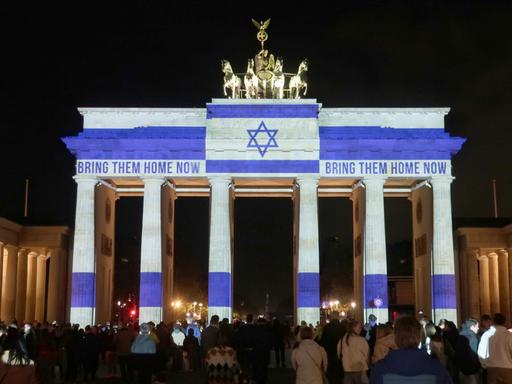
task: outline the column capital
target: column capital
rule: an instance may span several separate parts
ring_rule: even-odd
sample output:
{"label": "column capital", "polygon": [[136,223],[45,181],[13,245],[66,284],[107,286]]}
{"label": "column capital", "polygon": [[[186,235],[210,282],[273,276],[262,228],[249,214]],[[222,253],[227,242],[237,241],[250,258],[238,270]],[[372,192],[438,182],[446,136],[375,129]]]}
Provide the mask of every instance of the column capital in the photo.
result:
{"label": "column capital", "polygon": [[35,258],[39,256],[39,254],[37,252],[33,251],[29,251],[28,256],[30,258]]}
{"label": "column capital", "polygon": [[480,254],[480,250],[477,248],[474,248],[466,250],[466,252],[469,256],[474,258],[474,259],[478,260]]}
{"label": "column capital", "polygon": [[371,185],[382,186],[382,188],[384,184],[387,179],[387,177],[379,175],[373,175],[369,176],[365,176],[361,179],[362,183],[366,186]]}
{"label": "column capital", "polygon": [[504,249],[500,249],[496,252],[498,252],[500,256],[503,255],[509,256],[509,254],[508,250]]}
{"label": "column capital", "polygon": [[477,258],[478,261],[487,261],[488,259],[488,255],[484,254],[480,254]]}
{"label": "column capital", "polygon": [[489,258],[495,259],[495,258],[497,259],[498,258],[498,254],[497,253],[493,251],[494,252],[490,252],[487,256]]}
{"label": "column capital", "polygon": [[316,187],[318,184],[319,180],[319,176],[315,175],[311,175],[305,174],[303,175],[299,175],[296,177],[296,181],[299,186],[309,184],[314,184]]}
{"label": "column capital", "polygon": [[454,177],[450,175],[437,175],[429,178],[429,183],[433,185],[447,184],[451,184],[455,177]]}
{"label": "column capital", "polygon": [[232,178],[231,175],[221,174],[217,174],[219,175],[210,175],[208,176],[208,180],[210,185],[217,184],[229,184],[232,182]]}
{"label": "column capital", "polygon": [[99,181],[98,177],[89,175],[74,175],[73,178],[77,184],[80,183],[86,184],[87,183],[93,183],[95,184],[99,182]]}
{"label": "column capital", "polygon": [[47,260],[51,257],[49,255],[45,254],[38,254],[37,257],[38,260]]}
{"label": "column capital", "polygon": [[28,249],[24,248],[19,248],[17,252],[18,257],[21,257],[26,256],[29,251]]}
{"label": "column capital", "polygon": [[154,184],[158,183],[163,184],[168,180],[164,177],[160,176],[141,176],[140,178],[146,186],[146,184]]}

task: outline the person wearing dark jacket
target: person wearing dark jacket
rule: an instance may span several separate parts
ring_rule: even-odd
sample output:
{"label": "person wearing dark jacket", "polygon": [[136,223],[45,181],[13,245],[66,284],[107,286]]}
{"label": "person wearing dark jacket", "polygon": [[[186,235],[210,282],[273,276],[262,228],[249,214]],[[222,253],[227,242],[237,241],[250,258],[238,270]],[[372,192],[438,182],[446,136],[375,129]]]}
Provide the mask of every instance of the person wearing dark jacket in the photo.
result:
{"label": "person wearing dark jacket", "polygon": [[481,366],[478,356],[478,340],[477,335],[479,327],[478,321],[474,319],[468,319],[464,324],[457,341],[455,353],[457,365],[459,369],[459,384],[475,384],[480,382],[480,370]]}
{"label": "person wearing dark jacket", "polygon": [[253,378],[256,384],[264,384],[267,382],[268,372],[268,367],[270,360],[270,352],[272,348],[272,334],[270,329],[267,324],[267,321],[263,318],[259,318],[256,323],[254,345],[251,359],[254,373]]}
{"label": "person wearing dark jacket", "polygon": [[100,352],[100,346],[97,334],[98,334],[98,330],[96,326],[91,327],[89,325],[85,327],[85,333],[84,337],[82,341],[82,359],[84,375],[84,380],[87,382],[91,381],[95,381],[97,369],[98,369]]}
{"label": "person wearing dark jacket", "polygon": [[421,324],[413,317],[405,316],[398,318],[395,322],[395,341],[399,349],[390,351],[386,357],[375,364],[371,372],[370,380],[370,384],[385,384],[389,383],[400,384],[405,384],[419,382],[433,384],[452,384],[451,378],[447,370],[442,366],[438,360],[430,357],[424,350],[418,349],[421,339]]}
{"label": "person wearing dark jacket", "polygon": [[214,347],[218,344],[219,328],[219,315],[213,315],[210,320],[209,326],[204,329],[201,338],[201,347],[202,357],[205,358],[209,350]]}
{"label": "person wearing dark jacket", "polygon": [[320,340],[320,344],[325,350],[328,357],[328,361],[326,375],[330,383],[341,383],[341,378],[342,368],[341,361],[338,357],[337,352],[337,346],[340,339],[345,335],[346,331],[345,327],[339,320],[339,313],[335,310],[332,314],[330,322],[324,326],[323,332]]}

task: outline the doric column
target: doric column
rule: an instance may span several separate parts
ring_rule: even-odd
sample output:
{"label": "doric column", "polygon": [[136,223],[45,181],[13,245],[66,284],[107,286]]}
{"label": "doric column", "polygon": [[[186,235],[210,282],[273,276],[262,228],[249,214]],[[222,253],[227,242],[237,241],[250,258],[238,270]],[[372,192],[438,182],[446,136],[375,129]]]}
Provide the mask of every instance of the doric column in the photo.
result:
{"label": "doric column", "polygon": [[47,312],[47,320],[50,322],[56,321],[61,323],[63,319],[65,304],[65,297],[63,288],[65,285],[65,280],[63,277],[64,268],[62,267],[63,257],[59,248],[51,248],[49,255],[50,255],[49,264],[50,271],[49,272],[48,289]]}
{"label": "doric column", "polygon": [[46,287],[47,265],[48,255],[42,254],[37,257],[36,297],[35,300],[35,319],[39,321],[45,321],[45,299]]}
{"label": "doric column", "polygon": [[4,279],[2,282],[1,312],[0,318],[8,323],[15,318],[16,285],[17,269],[17,256],[18,248],[11,245],[4,245],[4,256],[3,254],[4,261],[3,272]]}
{"label": "doric column", "polygon": [[[4,263],[3,265],[4,259],[4,243],[0,242],[0,315],[2,312],[2,304],[1,300],[3,293],[3,288],[4,270]],[[5,319],[2,317],[0,317],[1,319]]]}
{"label": "doric column", "polygon": [[[35,308],[36,286],[37,258],[38,254],[32,251],[28,253],[27,278],[27,288],[25,310],[25,319],[31,322],[36,320],[35,316]],[[36,319],[41,321],[42,319]]]}
{"label": "doric column", "polygon": [[374,314],[380,323],[384,323],[388,321],[388,289],[387,272],[386,249],[384,204],[384,198],[383,189],[385,178],[379,177],[370,177],[362,179],[365,186],[365,204],[366,208],[365,212],[363,258],[364,288],[363,300],[365,321],[370,314]]}
{"label": "doric column", "polygon": [[491,252],[488,254],[489,262],[489,279],[490,293],[491,309],[492,313],[496,313],[500,312],[500,295],[499,288],[500,290],[499,281],[498,256],[495,252]]}
{"label": "doric column", "polygon": [[318,197],[317,193],[318,177],[314,176],[303,176],[296,179],[299,187],[299,230],[298,249],[297,272],[297,323],[299,324],[304,321],[315,326],[320,319],[320,288],[319,265],[318,213]]}
{"label": "doric column", "polygon": [[479,288],[478,265],[478,250],[471,250],[466,253],[467,271],[467,279],[466,284],[468,288],[467,294],[468,296],[468,309],[467,309],[469,316],[479,319],[480,317],[480,292]]}
{"label": "doric column", "polygon": [[509,253],[503,249],[498,251],[499,277],[500,304],[500,309],[502,313],[504,313],[507,319],[510,319],[510,282],[509,269]]}
{"label": "doric column", "polygon": [[161,189],[165,179],[157,177],[143,178],[144,184],[144,193],[141,250],[140,283],[139,310],[139,322],[142,323],[152,321],[158,324],[162,319],[162,259],[161,216]]}
{"label": "doric column", "polygon": [[82,327],[95,323],[95,296],[96,288],[95,265],[95,245],[94,226],[95,206],[94,202],[95,196],[95,187],[97,183],[97,179],[93,177],[88,177],[74,176],[77,186],[77,197],[75,217],[75,231],[72,263],[71,290],[71,298],[70,321],[74,324],[78,324]]}
{"label": "doric column", "polygon": [[490,315],[491,313],[489,281],[489,261],[487,255],[483,255],[481,254],[478,259],[479,263],[479,270],[480,292],[480,296],[481,300],[480,305],[481,311],[480,309],[481,315],[486,314]]}
{"label": "doric column", "polygon": [[19,249],[18,252],[17,268],[16,287],[16,292],[15,315],[18,322],[22,322],[29,319],[25,319],[25,307],[26,301],[27,283],[27,279],[28,249]]}
{"label": "doric column", "polygon": [[222,175],[223,176],[213,176],[209,178],[211,189],[211,198],[209,257],[208,305],[208,315],[210,319],[212,315],[218,315],[220,319],[227,318],[232,321],[232,274],[231,251],[230,224],[230,198],[229,189],[231,181],[231,177]]}
{"label": "doric column", "polygon": [[457,323],[457,308],[454,253],[453,244],[452,219],[450,185],[453,177],[442,177],[434,177],[430,179],[433,189],[433,241],[432,264],[432,319],[436,323],[443,318]]}

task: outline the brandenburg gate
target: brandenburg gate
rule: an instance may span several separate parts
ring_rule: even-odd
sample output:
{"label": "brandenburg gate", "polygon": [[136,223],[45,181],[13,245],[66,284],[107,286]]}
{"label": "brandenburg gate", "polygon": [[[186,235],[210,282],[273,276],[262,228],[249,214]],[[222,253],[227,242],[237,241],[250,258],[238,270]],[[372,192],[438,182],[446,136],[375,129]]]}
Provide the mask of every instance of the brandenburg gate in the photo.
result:
{"label": "brandenburg gate", "polygon": [[[110,320],[111,315],[114,265],[115,200],[126,196],[143,195],[139,308],[140,322],[170,320],[173,282],[174,201],[183,196],[210,196],[210,211],[208,305],[210,315],[232,318],[232,268],[235,255],[232,248],[234,199],[246,196],[288,196],[294,202],[294,280],[295,322],[317,323],[320,316],[319,240],[318,233],[318,197],[351,198],[353,205],[354,296],[360,320],[375,312],[381,322],[388,321],[388,305],[384,197],[406,197],[412,202],[415,294],[416,307],[437,321],[442,318],[457,321],[457,290],[452,233],[450,185],[452,181],[451,157],[461,149],[464,139],[450,136],[444,129],[444,117],[450,110],[446,108],[324,108],[315,99],[304,98],[306,61],[294,76],[282,72],[282,60],[275,61],[261,43],[263,48],[249,64],[243,81],[223,63],[227,99],[214,99],[203,108],[81,108],[84,129],[79,135],[62,139],[76,158],[77,203],[72,271],[70,321],[83,325]],[[261,23],[259,37],[266,27]],[[277,83],[282,74],[284,83]]]}

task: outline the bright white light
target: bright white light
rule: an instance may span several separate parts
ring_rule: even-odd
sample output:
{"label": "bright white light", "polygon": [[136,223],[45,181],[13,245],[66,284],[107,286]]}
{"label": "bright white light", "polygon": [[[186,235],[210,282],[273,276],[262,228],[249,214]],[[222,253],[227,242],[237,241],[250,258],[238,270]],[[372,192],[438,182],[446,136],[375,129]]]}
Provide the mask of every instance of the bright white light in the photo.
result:
{"label": "bright white light", "polygon": [[356,304],[353,300],[351,303],[351,307],[354,309],[356,306]]}

